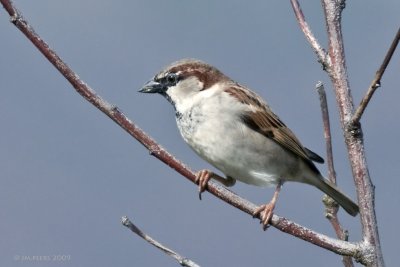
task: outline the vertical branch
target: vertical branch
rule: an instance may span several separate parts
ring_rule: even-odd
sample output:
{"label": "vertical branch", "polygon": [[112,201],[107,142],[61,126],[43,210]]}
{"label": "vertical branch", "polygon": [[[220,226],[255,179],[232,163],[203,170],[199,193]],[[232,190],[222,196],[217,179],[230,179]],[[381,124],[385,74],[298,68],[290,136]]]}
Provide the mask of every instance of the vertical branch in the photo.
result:
{"label": "vertical branch", "polygon": [[[332,183],[336,184],[336,173],[334,168],[332,143],[331,136],[331,132],[329,114],[328,106],[327,102],[326,93],[322,82],[318,82],[316,86],[317,94],[318,92],[320,103],[323,123],[325,142],[326,140],[326,149],[328,172],[328,178]],[[334,229],[336,234],[339,239],[346,241],[348,240],[348,233],[342,227],[338,218],[337,211],[338,213],[338,206],[336,202],[331,198],[329,196],[325,195],[323,199],[324,204],[326,208],[326,217],[329,221]],[[353,262],[351,257],[347,256],[343,256],[342,259],[343,264],[347,267],[354,267]]]}
{"label": "vertical branch", "polygon": [[[344,136],[357,193],[360,210],[360,217],[362,225],[363,243],[366,249],[368,255],[359,256],[365,260],[363,264],[374,266],[384,266],[384,261],[380,243],[374,201],[374,188],[370,177],[366,159],[363,141],[363,135],[361,126],[357,121],[353,122],[352,119],[354,112],[353,100],[351,95],[347,72],[341,24],[341,20],[342,12],[346,4],[345,0],[321,0],[324,12],[329,45],[327,58],[325,61],[324,70],[328,73],[334,88],[337,103],[339,111],[341,127],[344,132]],[[300,26],[310,44],[314,51],[321,51],[314,38],[310,38],[311,31],[305,21],[304,17],[297,0],[291,0],[292,6]],[[321,62],[321,55],[317,53],[318,58]]]}
{"label": "vertical branch", "polygon": [[319,96],[321,110],[324,130],[324,135],[326,143],[326,153],[327,157],[328,175],[329,179],[332,183],[336,184],[336,173],[334,169],[332,144],[331,135],[330,123],[328,107],[327,101],[326,94],[323,83],[322,82],[318,82],[316,86],[316,89]]}
{"label": "vertical branch", "polygon": [[369,264],[375,266],[384,266],[383,256],[380,244],[374,201],[374,188],[370,177],[365,154],[362,129],[360,124],[354,125],[350,124],[354,111],[353,101],[350,89],[347,73],[343,40],[341,26],[341,18],[342,12],[345,6],[345,1],[322,0],[322,4],[325,15],[329,47],[328,54],[332,63],[332,67],[328,73],[334,86],[337,104],[338,104],[341,124],[344,134],[352,171],[357,193],[360,210],[360,215],[362,226],[363,240],[366,245],[370,246],[373,256],[369,259]]}

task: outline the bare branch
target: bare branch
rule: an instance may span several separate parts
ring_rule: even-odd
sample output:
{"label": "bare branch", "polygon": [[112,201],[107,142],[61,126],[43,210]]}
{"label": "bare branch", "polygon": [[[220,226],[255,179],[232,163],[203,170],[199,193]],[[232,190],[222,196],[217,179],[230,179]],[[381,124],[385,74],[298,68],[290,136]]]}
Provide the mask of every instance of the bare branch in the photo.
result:
{"label": "bare branch", "polygon": [[[316,90],[319,96],[321,110],[323,123],[325,142],[326,140],[326,149],[328,172],[328,178],[332,183],[336,184],[336,173],[334,168],[333,155],[329,114],[328,106],[327,101],[326,94],[323,83],[319,81],[316,86]],[[337,215],[338,210],[339,206],[332,198],[325,194],[323,201],[326,211],[325,215],[331,224],[336,234],[339,239],[347,241],[348,236],[347,231],[343,230]],[[347,256],[343,256],[342,259],[344,266],[349,267],[354,266],[351,257]]]}
{"label": "bare branch", "polygon": [[395,37],[380,67],[377,71],[374,78],[371,83],[365,95],[361,101],[357,109],[352,118],[351,124],[358,124],[366,108],[374,93],[381,85],[381,80],[384,73],[396,49],[400,39],[400,28],[399,28]]}
{"label": "bare branch", "polygon": [[339,110],[340,120],[344,134],[357,193],[358,201],[360,209],[360,216],[362,225],[363,243],[371,253],[370,257],[364,257],[364,264],[374,266],[384,266],[384,261],[380,243],[374,203],[374,188],[370,177],[365,155],[365,149],[363,143],[363,135],[361,125],[350,123],[354,113],[353,101],[348,79],[344,48],[341,23],[342,12],[345,6],[345,1],[321,0],[325,16],[329,44],[328,55],[332,64],[327,72],[332,82],[335,92],[336,99]]}
{"label": "bare branch", "polygon": [[131,231],[139,236],[152,245],[161,250],[161,251],[175,259],[181,266],[194,267],[200,267],[199,265],[191,260],[184,257],[183,257],[176,252],[168,248],[152,238],[145,233],[141,231],[138,227],[131,222],[128,217],[124,216],[123,216],[121,220],[122,224],[131,230]]}
{"label": "bare branch", "polygon": [[297,0],[291,0],[291,4],[297,20],[307,40],[316,54],[318,58],[318,60],[322,65],[324,70],[325,70],[330,67],[331,63],[329,57],[327,57],[327,54],[313,34],[307,22],[306,21],[303,13],[299,3]]}
{"label": "bare branch", "polygon": [[324,135],[326,143],[326,153],[327,157],[328,175],[329,179],[332,183],[336,184],[336,173],[334,169],[333,156],[332,142],[331,137],[330,123],[328,107],[326,96],[326,94],[323,83],[319,81],[316,86],[316,90],[319,96],[321,110],[324,130]]}
{"label": "bare branch", "polygon": [[[12,18],[12,23],[25,34],[28,38],[71,84],[79,94],[108,116],[150,151],[150,154],[154,156],[194,183],[195,181],[195,173],[156,143],[153,139],[126,117],[118,108],[113,106],[96,94],[96,92],[80,79],[77,74],[73,72],[43,40],[22,17],[12,4],[10,0],[0,0],[3,5]],[[363,247],[356,243],[347,242],[328,237],[293,222],[285,218],[274,215],[271,221],[271,225],[283,232],[287,233],[321,247],[342,255],[361,255],[360,260],[368,253]],[[250,215],[252,215],[257,207],[256,205],[214,182],[210,180],[207,190],[212,194],[229,204],[241,210]]]}
{"label": "bare branch", "polygon": [[[363,240],[363,245],[367,247],[370,252],[370,257],[365,257],[363,264],[374,266],[384,266],[384,261],[380,243],[374,203],[374,188],[370,177],[365,155],[365,151],[363,143],[363,135],[360,123],[352,123],[352,119],[354,114],[354,107],[348,79],[341,25],[342,12],[345,7],[346,0],[321,0],[325,16],[329,47],[326,62],[330,64],[325,68],[332,82],[335,92],[336,99],[339,110],[341,125],[343,129],[356,189],[360,210],[360,216],[362,224]],[[321,50],[313,41],[311,33],[307,25],[298,3],[296,0],[291,0],[292,5],[301,28],[316,54],[319,60],[321,60]]]}

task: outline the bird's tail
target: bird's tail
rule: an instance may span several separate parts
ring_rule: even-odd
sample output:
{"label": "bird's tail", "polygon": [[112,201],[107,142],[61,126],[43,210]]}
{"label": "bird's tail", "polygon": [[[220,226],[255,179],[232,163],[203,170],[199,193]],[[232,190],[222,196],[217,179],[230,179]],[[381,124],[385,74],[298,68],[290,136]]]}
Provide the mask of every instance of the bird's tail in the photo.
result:
{"label": "bird's tail", "polygon": [[353,202],[350,198],[343,193],[332,183],[321,176],[320,179],[313,179],[313,185],[315,186],[325,193],[331,197],[348,213],[353,216],[357,215],[359,211],[359,208],[357,204]]}

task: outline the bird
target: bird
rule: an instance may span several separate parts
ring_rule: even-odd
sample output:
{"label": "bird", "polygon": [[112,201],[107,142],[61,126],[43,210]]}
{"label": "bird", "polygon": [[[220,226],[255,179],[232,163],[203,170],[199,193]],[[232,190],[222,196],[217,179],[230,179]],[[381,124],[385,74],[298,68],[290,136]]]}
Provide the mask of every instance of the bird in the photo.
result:
{"label": "bird", "polygon": [[237,180],[247,184],[263,187],[276,186],[271,202],[260,206],[254,211],[253,216],[259,217],[264,229],[268,228],[283,182],[299,182],[312,185],[331,197],[350,215],[356,216],[359,211],[359,206],[338,189],[335,184],[324,178],[314,163],[323,163],[324,159],[312,151],[303,146],[295,135],[279,118],[262,98],[253,91],[231,79],[215,67],[197,59],[183,59],[172,63],[158,73],[138,91],[142,93],[156,93],[161,95],[173,105],[177,124],[180,133],[185,142],[203,159],[225,174],[225,178],[207,169],[197,172],[195,181],[199,187],[199,197],[205,191],[209,180],[213,179],[228,187],[234,185]]}

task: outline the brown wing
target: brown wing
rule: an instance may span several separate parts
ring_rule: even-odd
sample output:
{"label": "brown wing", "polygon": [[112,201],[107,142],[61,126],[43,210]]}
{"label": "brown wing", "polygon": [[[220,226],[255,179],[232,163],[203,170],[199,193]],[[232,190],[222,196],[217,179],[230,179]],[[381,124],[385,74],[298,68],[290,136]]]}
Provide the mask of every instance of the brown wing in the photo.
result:
{"label": "brown wing", "polygon": [[246,125],[252,129],[275,141],[276,142],[286,149],[299,156],[307,160],[311,160],[305,150],[291,130],[284,125],[275,114],[271,113],[267,113],[264,111],[258,111],[256,112],[248,112],[242,115],[241,118]]}
{"label": "brown wing", "polygon": [[234,97],[238,99],[241,103],[251,105],[256,108],[252,111],[248,111],[241,116],[242,121],[250,128],[273,140],[289,151],[308,161],[315,161],[323,164],[323,159],[313,152],[302,146],[300,142],[290,129],[279,119],[277,115],[273,113],[263,101],[253,92],[244,88],[237,84],[236,86],[229,88],[225,91]]}

